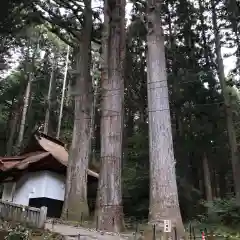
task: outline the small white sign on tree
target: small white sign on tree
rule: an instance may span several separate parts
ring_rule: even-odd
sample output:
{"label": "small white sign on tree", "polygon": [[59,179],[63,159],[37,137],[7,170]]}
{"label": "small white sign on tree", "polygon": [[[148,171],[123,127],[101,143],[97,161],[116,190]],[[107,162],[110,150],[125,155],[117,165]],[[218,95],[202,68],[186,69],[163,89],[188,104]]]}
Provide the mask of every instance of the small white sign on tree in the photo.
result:
{"label": "small white sign on tree", "polygon": [[170,233],[171,231],[171,220],[164,220],[164,232]]}

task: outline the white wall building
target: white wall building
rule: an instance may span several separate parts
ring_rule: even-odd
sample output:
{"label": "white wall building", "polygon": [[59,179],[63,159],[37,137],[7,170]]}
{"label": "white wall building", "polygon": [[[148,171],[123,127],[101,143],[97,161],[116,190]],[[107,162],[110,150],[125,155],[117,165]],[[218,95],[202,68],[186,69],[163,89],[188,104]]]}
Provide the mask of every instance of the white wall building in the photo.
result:
{"label": "white wall building", "polygon": [[[30,143],[25,150],[20,156],[0,158],[0,180],[3,185],[2,201],[9,201],[18,204],[27,206],[38,207],[44,206],[48,207],[48,216],[53,217],[60,217],[62,207],[65,193],[65,182],[66,170],[68,159],[68,154],[62,143],[42,133],[39,133],[34,135]],[[88,169],[88,184],[90,184],[88,188],[96,192],[98,174]]]}
{"label": "white wall building", "polygon": [[10,201],[14,203],[28,206],[30,198],[48,198],[56,200],[64,201],[65,185],[65,176],[53,172],[47,171],[41,171],[37,172],[31,172],[19,178],[17,182],[7,182],[3,184],[4,188],[3,187],[2,201]]}

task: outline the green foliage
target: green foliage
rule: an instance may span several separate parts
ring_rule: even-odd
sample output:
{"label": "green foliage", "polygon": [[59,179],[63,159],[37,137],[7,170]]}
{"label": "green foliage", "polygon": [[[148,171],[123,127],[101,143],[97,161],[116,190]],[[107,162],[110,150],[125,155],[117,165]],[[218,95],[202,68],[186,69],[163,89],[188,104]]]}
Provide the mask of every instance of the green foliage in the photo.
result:
{"label": "green foliage", "polygon": [[26,228],[20,225],[17,225],[15,228],[9,229],[9,233],[8,236],[5,237],[5,240],[30,240],[30,231]]}
{"label": "green foliage", "polygon": [[129,217],[134,216],[138,218],[146,218],[148,214],[148,207],[149,203],[148,199],[149,193],[149,172],[148,167],[149,163],[148,158],[148,139],[144,133],[140,131],[134,134],[128,141],[129,148],[128,149],[128,156],[127,161],[124,167],[123,174],[123,187],[124,185],[123,193],[125,215]]}
{"label": "green foliage", "polygon": [[203,216],[202,221],[208,223],[227,226],[233,228],[238,228],[240,223],[240,207],[237,203],[235,198],[232,198],[228,199],[216,199],[210,202],[203,202],[203,204],[206,208],[207,212],[207,214]]}

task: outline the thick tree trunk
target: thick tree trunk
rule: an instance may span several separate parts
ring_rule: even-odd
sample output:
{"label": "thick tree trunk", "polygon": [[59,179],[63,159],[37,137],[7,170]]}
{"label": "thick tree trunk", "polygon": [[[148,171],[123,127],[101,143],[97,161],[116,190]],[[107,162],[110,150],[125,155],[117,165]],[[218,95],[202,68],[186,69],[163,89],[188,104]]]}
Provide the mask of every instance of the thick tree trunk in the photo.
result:
{"label": "thick tree trunk", "polygon": [[212,191],[211,176],[209,168],[208,159],[206,154],[204,152],[203,161],[203,169],[204,177],[203,175],[204,179],[205,190],[206,200],[208,201],[212,201],[213,199]]}
{"label": "thick tree trunk", "polygon": [[90,133],[91,125],[92,90],[92,83],[90,74],[91,58],[91,34],[92,24],[91,5],[91,1],[85,0],[85,25],[82,31],[82,40],[79,44],[78,53],[76,57],[76,68],[77,77],[76,81],[74,125],[72,144],[69,157],[69,164],[67,173],[65,201],[62,217],[72,220],[78,221],[86,219],[89,217],[89,211],[87,199],[87,174],[91,145],[91,137]]}
{"label": "thick tree trunk", "polygon": [[231,160],[233,175],[234,184],[236,197],[238,203],[240,204],[240,165],[239,161],[237,143],[236,138],[236,134],[233,122],[233,115],[231,107],[230,98],[229,93],[228,95],[227,89],[224,71],[224,66],[222,57],[221,52],[221,45],[219,31],[217,23],[217,16],[215,6],[215,1],[211,0],[212,14],[212,19],[214,31],[217,61],[217,69],[223,96],[224,100],[226,115],[227,128],[229,140],[229,144],[231,155]]}
{"label": "thick tree trunk", "polygon": [[57,57],[55,52],[54,54],[52,66],[51,77],[50,77],[48,93],[47,100],[47,107],[45,116],[44,127],[44,133],[47,134],[49,133],[49,128],[51,116],[52,110],[52,97],[53,89],[55,85],[55,74],[57,63]]}
{"label": "thick tree trunk", "polygon": [[162,1],[154,0],[148,0],[148,8],[147,19],[148,23],[147,44],[148,49],[147,58],[148,101],[149,121],[149,133],[150,155],[150,196],[149,219],[149,223],[159,225],[159,227],[163,227],[163,220],[167,219],[172,221],[172,225],[176,226],[179,236],[183,236],[184,231],[179,204],[175,168],[175,163],[173,149],[173,144],[171,126],[167,80],[165,59],[164,38],[161,23],[161,7]]}
{"label": "thick tree trunk", "polygon": [[123,77],[124,73],[123,61],[125,53],[125,0],[109,0],[105,2],[104,11],[104,26],[105,30],[103,34],[103,60],[104,60],[102,72],[102,98],[101,109],[102,113],[101,120],[101,168],[98,191],[97,209],[97,217],[99,229],[118,232],[122,230],[123,226],[122,188],[121,183],[122,159],[122,146],[123,124],[124,85],[124,81]]}

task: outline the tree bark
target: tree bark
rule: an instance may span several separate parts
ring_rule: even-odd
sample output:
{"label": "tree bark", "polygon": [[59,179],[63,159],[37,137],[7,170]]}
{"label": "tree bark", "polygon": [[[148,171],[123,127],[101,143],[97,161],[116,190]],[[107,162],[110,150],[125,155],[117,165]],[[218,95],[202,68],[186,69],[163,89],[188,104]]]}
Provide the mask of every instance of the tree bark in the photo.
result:
{"label": "tree bark", "polygon": [[161,21],[161,0],[148,0],[147,4],[148,8],[147,13],[148,28],[147,39],[147,45],[148,49],[147,56],[147,71],[148,93],[149,138],[150,164],[150,196],[149,219],[150,224],[157,224],[160,228],[163,227],[163,220],[167,219],[172,221],[172,225],[176,226],[179,236],[183,236],[184,231],[179,204],[175,168],[175,162],[173,148],[169,102],[167,79],[165,58],[164,39]]}
{"label": "tree bark", "polygon": [[[64,201],[62,211],[61,218],[63,219],[67,219],[69,218],[68,213],[69,195],[71,187],[71,172],[74,167],[72,162],[73,157],[72,156],[72,152],[70,148],[68,159],[68,164],[66,174],[65,190]],[[76,126],[74,123],[73,133],[73,137],[76,129],[75,130]]]}
{"label": "tree bark", "polygon": [[123,80],[124,70],[123,62],[125,55],[125,0],[110,0],[105,1],[104,10],[104,18],[103,47],[103,60],[101,85],[102,89],[102,96],[101,109],[102,113],[101,120],[101,169],[98,189],[97,210],[97,218],[99,229],[103,230],[119,232],[122,230],[123,226],[122,188],[121,183],[122,159],[122,146],[123,124],[124,85],[124,78]]}
{"label": "tree bark", "polygon": [[86,219],[89,217],[89,211],[87,199],[87,174],[91,145],[91,137],[90,133],[91,125],[92,90],[92,85],[90,73],[91,59],[91,36],[92,24],[91,1],[87,0],[85,2],[85,14],[84,12],[85,24],[82,33],[82,40],[79,44],[78,53],[76,56],[76,72],[77,76],[76,81],[75,103],[74,126],[72,144],[69,156],[69,164],[67,172],[67,176],[65,194],[65,202],[63,210],[62,217],[71,220],[78,221]]}
{"label": "tree bark", "polygon": [[234,184],[236,197],[238,203],[240,204],[240,166],[239,161],[238,152],[235,129],[233,123],[233,113],[231,107],[230,97],[227,91],[227,89],[224,71],[224,66],[222,57],[221,52],[221,46],[219,30],[217,23],[217,16],[216,12],[215,5],[216,4],[214,0],[211,0],[212,16],[212,20],[215,38],[215,42],[217,61],[217,69],[223,96],[226,114],[227,132],[228,132],[229,144],[231,155],[231,160],[233,175]]}
{"label": "tree bark", "polygon": [[55,83],[55,74],[57,63],[57,56],[55,52],[54,54],[52,66],[51,77],[50,77],[48,93],[47,100],[47,107],[45,116],[44,127],[44,132],[45,134],[49,134],[49,129],[50,119],[52,111],[52,99],[53,87],[55,86],[54,81]]}
{"label": "tree bark", "polygon": [[204,177],[203,175],[204,179],[205,190],[206,200],[208,201],[212,201],[213,199],[212,191],[211,176],[209,168],[208,159],[206,153],[204,153],[203,158],[203,169]]}

